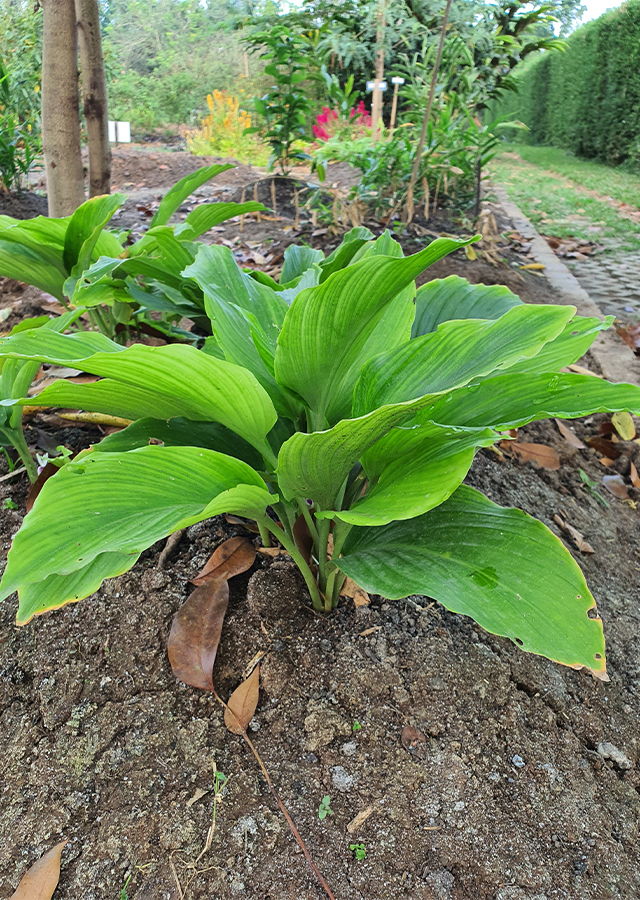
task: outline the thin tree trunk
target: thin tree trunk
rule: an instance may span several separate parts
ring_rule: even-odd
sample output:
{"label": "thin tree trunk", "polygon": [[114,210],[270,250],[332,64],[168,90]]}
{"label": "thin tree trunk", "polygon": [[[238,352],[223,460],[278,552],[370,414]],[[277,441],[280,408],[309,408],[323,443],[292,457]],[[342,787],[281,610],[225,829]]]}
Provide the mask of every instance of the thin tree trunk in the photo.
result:
{"label": "thin tree trunk", "polygon": [[83,108],[86,121],[89,157],[89,197],[110,193],[111,173],[111,153],[108,136],[108,121],[106,81],[102,51],[99,15],[97,0],[75,0],[81,67],[81,75],[83,99]]}
{"label": "thin tree trunk", "polygon": [[384,38],[386,11],[385,10],[385,0],[380,0],[378,12],[378,17],[376,37],[375,77],[372,104],[372,123],[375,139],[380,138],[380,127],[383,123],[380,121],[382,117],[383,94],[379,87],[380,83],[384,80]]}
{"label": "thin tree trunk", "polygon": [[84,180],[81,153],[78,86],[76,24],[74,0],[42,0],[43,16],[42,107],[42,134],[47,186],[49,215],[56,217],[70,215],[84,200]]}

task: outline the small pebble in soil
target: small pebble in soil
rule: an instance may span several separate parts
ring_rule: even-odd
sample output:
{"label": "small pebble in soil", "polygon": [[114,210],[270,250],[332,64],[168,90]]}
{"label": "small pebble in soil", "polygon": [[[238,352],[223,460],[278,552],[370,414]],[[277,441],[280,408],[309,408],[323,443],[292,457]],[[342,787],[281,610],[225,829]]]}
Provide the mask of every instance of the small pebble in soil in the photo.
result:
{"label": "small pebble in soil", "polygon": [[525,766],[525,762],[522,757],[518,755],[514,755],[512,759],[512,764],[518,768],[521,768]]}
{"label": "small pebble in soil", "polygon": [[345,792],[351,789],[355,783],[355,776],[347,774],[343,766],[336,766],[331,768],[332,780],[333,785],[341,792]]}
{"label": "small pebble in soil", "polygon": [[353,742],[348,742],[342,745],[341,752],[346,756],[352,756],[356,754],[357,748],[357,744],[354,740]]}

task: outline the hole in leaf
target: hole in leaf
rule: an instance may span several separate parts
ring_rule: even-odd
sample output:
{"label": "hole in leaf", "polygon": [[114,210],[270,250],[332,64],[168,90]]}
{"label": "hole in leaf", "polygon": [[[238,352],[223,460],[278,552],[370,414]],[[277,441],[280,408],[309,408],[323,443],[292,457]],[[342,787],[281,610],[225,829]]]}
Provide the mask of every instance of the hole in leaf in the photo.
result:
{"label": "hole in leaf", "polygon": [[523,646],[523,641],[519,638],[515,638],[515,642],[520,646]]}
{"label": "hole in leaf", "polygon": [[596,653],[595,655],[595,659],[597,660],[601,660],[602,659],[602,655],[600,653]]}

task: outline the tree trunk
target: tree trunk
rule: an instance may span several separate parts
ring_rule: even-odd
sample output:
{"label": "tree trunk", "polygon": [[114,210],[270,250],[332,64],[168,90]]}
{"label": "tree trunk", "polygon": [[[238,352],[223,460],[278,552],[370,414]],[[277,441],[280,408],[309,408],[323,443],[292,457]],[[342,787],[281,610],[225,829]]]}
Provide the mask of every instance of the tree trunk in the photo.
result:
{"label": "tree trunk", "polygon": [[42,136],[47,184],[49,216],[57,217],[69,215],[84,201],[84,179],[81,155],[78,86],[76,26],[74,0],[42,0],[43,14],[42,105]]}
{"label": "tree trunk", "polygon": [[379,5],[376,38],[375,76],[372,103],[372,124],[374,132],[374,139],[379,140],[382,115],[383,93],[379,86],[384,79],[384,36],[386,19],[385,0],[380,0]]}
{"label": "tree trunk", "polygon": [[89,197],[110,193],[111,171],[111,152],[108,137],[107,91],[101,40],[99,14],[97,0],[75,0],[81,67],[81,75],[83,98],[83,108],[86,121],[89,157]]}

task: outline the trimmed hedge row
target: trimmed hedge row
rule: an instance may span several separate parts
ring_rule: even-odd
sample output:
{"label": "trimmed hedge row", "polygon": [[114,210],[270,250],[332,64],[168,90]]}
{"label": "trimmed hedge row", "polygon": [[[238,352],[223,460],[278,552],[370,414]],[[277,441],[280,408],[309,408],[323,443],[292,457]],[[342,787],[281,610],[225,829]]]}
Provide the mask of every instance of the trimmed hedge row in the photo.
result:
{"label": "trimmed hedge row", "polygon": [[640,162],[640,0],[629,0],[624,5],[583,26],[568,38],[568,46],[565,52],[554,51],[545,53],[526,66],[519,78],[519,93],[504,99],[496,114],[510,114],[524,122],[529,128],[529,132],[519,132],[519,138],[533,144],[545,144],[565,148],[577,154],[610,163]]}

